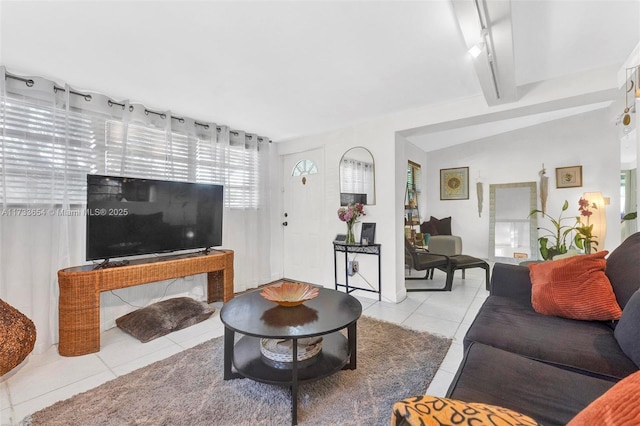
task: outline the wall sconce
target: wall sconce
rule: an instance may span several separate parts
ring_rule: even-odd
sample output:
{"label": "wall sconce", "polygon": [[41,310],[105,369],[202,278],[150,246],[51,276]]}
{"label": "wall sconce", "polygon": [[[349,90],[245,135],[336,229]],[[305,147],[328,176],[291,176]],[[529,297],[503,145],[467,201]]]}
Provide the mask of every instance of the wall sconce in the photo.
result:
{"label": "wall sconce", "polygon": [[595,208],[589,208],[592,213],[590,216],[580,216],[581,222],[585,225],[593,225],[592,234],[597,237],[596,241],[598,242],[597,249],[600,251],[604,249],[605,240],[606,238],[606,216],[605,201],[602,192],[585,192],[582,197],[586,200],[588,200],[590,206],[595,205]]}

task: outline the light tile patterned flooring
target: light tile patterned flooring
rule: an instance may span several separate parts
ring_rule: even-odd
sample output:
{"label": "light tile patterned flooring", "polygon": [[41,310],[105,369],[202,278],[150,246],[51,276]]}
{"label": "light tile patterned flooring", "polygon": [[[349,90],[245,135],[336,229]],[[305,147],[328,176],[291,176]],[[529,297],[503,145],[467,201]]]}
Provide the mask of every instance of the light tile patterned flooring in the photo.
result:
{"label": "light tile patterned flooring", "polygon": [[[55,346],[41,354],[32,354],[22,366],[3,377],[0,383],[0,425],[16,425],[27,415],[54,403],[95,387],[105,382],[213,338],[223,335],[223,326],[219,318],[220,303],[215,303],[217,311],[209,320],[144,344],[116,328],[104,332],[101,337],[101,352],[77,357],[60,357]],[[409,292],[407,298],[400,303],[379,302],[369,297],[357,296],[363,306],[363,315],[398,324],[420,331],[425,331],[453,338],[453,343],[444,361],[425,393],[441,396],[445,394],[463,357],[462,338],[488,294],[485,288],[484,270],[480,269],[466,270],[466,279],[461,279],[461,272],[456,272],[452,292]],[[442,287],[445,275],[437,270],[433,281],[407,281],[407,287],[420,286]],[[420,272],[413,271],[412,276],[422,276]],[[408,395],[399,395],[400,399]]]}

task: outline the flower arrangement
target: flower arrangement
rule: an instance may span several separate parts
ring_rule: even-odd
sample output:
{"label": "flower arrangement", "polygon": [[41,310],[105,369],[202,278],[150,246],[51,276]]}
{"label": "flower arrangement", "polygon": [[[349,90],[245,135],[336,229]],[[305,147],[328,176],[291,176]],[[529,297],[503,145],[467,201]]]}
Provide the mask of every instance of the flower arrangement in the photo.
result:
{"label": "flower arrangement", "polygon": [[364,211],[364,207],[362,203],[358,203],[354,204],[349,204],[345,207],[340,207],[337,212],[339,219],[347,224],[347,234],[345,242],[347,244],[355,244],[355,237],[353,231],[353,226],[357,221],[357,219],[361,216],[367,215]]}
{"label": "flower arrangement", "polygon": [[597,209],[597,206],[595,202],[591,203],[588,200],[581,197],[579,201],[579,211],[581,216],[586,218],[586,225],[580,221],[583,225],[575,227],[576,235],[574,240],[578,248],[584,249],[585,253],[591,253],[592,246],[598,245],[598,241],[594,241],[597,237],[592,234],[593,230],[593,224],[589,224],[589,217],[593,214],[593,210]]}

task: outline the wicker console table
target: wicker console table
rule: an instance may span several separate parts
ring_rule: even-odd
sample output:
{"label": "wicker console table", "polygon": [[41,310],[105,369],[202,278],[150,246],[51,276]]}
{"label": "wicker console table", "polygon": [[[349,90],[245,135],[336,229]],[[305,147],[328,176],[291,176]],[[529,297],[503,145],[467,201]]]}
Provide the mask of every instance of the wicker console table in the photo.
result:
{"label": "wicker console table", "polygon": [[76,356],[100,351],[100,292],[140,285],[163,280],[199,274],[207,273],[207,303],[222,299],[225,303],[233,298],[233,250],[215,250],[206,254],[200,253],[130,260],[129,265],[94,270],[93,264],[62,269],[58,273],[58,281],[60,290],[59,301],[59,354],[65,356]]}

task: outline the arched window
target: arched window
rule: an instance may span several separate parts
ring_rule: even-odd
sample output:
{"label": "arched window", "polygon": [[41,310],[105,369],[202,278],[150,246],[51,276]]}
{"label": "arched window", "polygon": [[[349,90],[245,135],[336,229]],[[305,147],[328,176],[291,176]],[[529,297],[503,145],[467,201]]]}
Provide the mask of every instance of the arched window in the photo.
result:
{"label": "arched window", "polygon": [[309,160],[300,160],[294,167],[292,171],[292,176],[300,176],[318,173],[317,165],[313,161]]}

